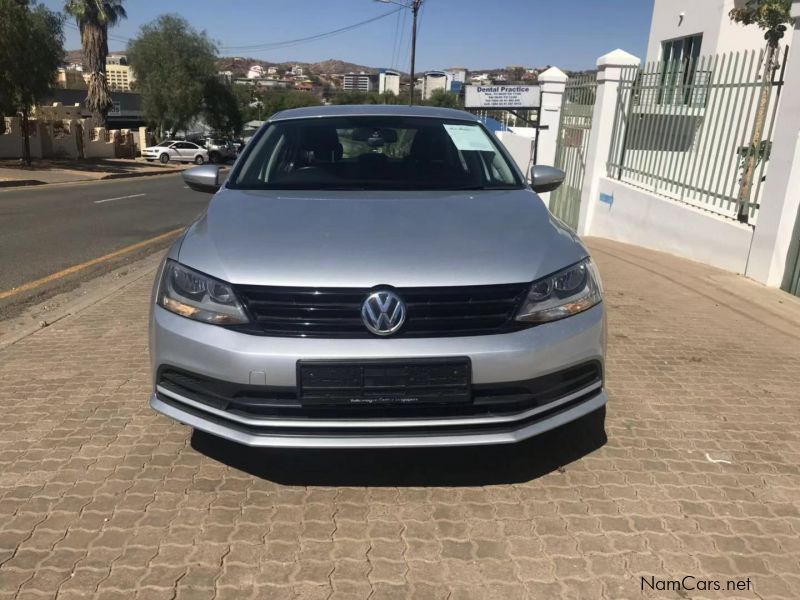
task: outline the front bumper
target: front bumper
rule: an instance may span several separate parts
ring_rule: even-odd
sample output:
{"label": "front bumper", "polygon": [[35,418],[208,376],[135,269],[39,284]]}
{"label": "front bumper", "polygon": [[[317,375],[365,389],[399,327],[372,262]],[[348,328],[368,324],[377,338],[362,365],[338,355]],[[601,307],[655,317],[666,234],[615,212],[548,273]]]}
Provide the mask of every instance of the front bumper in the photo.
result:
{"label": "front bumper", "polygon": [[[160,368],[166,366],[202,376],[251,387],[295,389],[297,360],[398,359],[469,356],[472,367],[472,382],[476,385],[502,384],[534,379],[589,362],[599,363],[601,374],[605,347],[605,318],[601,304],[581,314],[563,320],[508,334],[457,338],[331,339],[275,338],[250,335],[186,319],[155,306],[151,323],[151,359],[156,382]],[[194,428],[249,446],[312,448],[370,448],[486,445],[518,442],[577,419],[603,406],[608,401],[601,379],[537,405],[530,405],[513,412],[488,410],[476,415],[404,417],[400,409],[396,415],[364,418],[350,410],[331,419],[330,410],[325,417],[258,415],[225,410],[168,386],[157,385],[149,405],[158,412]]]}

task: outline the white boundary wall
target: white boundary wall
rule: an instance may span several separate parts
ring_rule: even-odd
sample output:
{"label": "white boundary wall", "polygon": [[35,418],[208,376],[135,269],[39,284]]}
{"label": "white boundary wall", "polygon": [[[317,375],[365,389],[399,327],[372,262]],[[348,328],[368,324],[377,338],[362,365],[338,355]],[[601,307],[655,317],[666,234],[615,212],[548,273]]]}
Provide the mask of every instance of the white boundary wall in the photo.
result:
{"label": "white boundary wall", "polygon": [[519,168],[528,180],[530,175],[530,167],[533,156],[535,140],[536,139],[506,131],[500,131],[495,134],[497,138],[501,141],[512,157]]}
{"label": "white boundary wall", "polygon": [[604,177],[600,177],[597,185],[598,193],[596,197],[588,200],[593,203],[592,219],[585,234],[634,244],[684,257],[738,273],[745,273],[753,232],[752,228],[727,218],[656,195],[622,182]]}

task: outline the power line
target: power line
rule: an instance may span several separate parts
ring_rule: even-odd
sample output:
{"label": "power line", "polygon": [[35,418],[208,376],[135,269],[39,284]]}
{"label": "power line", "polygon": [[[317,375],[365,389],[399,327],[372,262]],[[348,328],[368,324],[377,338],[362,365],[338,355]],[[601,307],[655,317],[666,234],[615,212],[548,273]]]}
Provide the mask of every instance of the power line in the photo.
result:
{"label": "power line", "polygon": [[402,18],[401,28],[400,35],[397,41],[396,47],[393,54],[392,64],[392,68],[399,69],[400,65],[401,55],[402,50],[406,33],[406,18]]}
{"label": "power line", "polygon": [[[305,37],[269,43],[237,46],[218,46],[219,51],[251,52],[278,49],[295,46],[324,39],[348,32],[385,18],[394,14],[398,14],[404,9],[401,7],[383,14],[353,24],[329,31]],[[132,41],[131,39],[113,35],[108,35],[109,41],[114,41],[128,45]],[[70,21],[66,21],[66,25],[80,33],[80,28]],[[405,21],[403,21],[403,33],[405,29]],[[399,49],[402,39],[397,44]]]}
{"label": "power line", "polygon": [[392,48],[392,57],[389,65],[391,69],[395,67],[395,58],[397,51],[397,46],[399,39],[401,14],[398,10],[395,26],[395,34],[393,43]]}
{"label": "power line", "polygon": [[[407,57],[405,63],[405,69],[410,71],[410,62],[411,64],[410,58],[412,38],[410,34],[403,50],[403,54]],[[398,54],[398,64],[400,64],[401,58]]]}
{"label": "power line", "polygon": [[220,46],[220,50],[233,51],[255,51],[268,50],[298,45],[304,43],[316,41],[347,32],[387,17],[396,13],[403,9],[399,8],[378,16],[350,25],[326,32],[300,38],[278,42],[261,44],[237,46]]}
{"label": "power line", "polygon": [[425,2],[421,4],[418,21],[417,29],[417,33],[418,39],[420,34],[423,21],[423,17],[425,13],[425,10],[427,6],[427,2]]}
{"label": "power line", "polygon": [[[129,44],[131,40],[130,38],[125,38],[108,34],[108,40],[113,41],[121,42],[122,43]],[[70,21],[65,21],[66,25],[76,31],[80,32],[80,28],[76,25]]]}

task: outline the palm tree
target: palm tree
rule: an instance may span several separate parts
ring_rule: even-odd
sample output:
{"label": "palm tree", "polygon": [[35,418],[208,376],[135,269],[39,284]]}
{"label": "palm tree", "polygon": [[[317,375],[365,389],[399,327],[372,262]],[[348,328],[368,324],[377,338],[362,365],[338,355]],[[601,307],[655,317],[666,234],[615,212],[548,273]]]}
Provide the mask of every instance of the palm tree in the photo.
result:
{"label": "palm tree", "polygon": [[89,73],[88,90],[85,104],[92,112],[96,127],[106,127],[108,111],[112,105],[108,83],[106,77],[106,60],[108,53],[108,28],[114,26],[127,15],[121,0],[65,0],[65,11],[75,18],[81,34],[83,57],[84,64]]}

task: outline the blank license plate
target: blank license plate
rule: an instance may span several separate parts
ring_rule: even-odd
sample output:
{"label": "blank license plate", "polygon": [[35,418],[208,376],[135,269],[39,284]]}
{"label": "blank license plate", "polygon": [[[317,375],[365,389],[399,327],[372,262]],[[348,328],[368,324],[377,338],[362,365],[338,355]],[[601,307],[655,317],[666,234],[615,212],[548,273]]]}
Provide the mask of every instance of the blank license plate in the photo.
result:
{"label": "blank license plate", "polygon": [[297,371],[300,402],[306,405],[338,404],[357,405],[366,405],[440,403],[467,403],[471,401],[471,366],[468,358],[450,358],[446,359],[343,361],[297,361]]}

